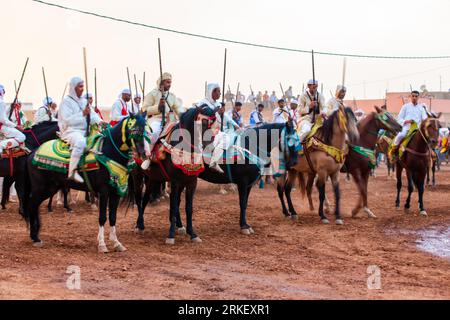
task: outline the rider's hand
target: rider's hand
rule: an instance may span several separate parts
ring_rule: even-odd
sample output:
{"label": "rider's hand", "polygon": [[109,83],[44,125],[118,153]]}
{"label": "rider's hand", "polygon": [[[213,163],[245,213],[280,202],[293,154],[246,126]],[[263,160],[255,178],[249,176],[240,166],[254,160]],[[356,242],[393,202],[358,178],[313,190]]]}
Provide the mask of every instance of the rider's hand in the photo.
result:
{"label": "rider's hand", "polygon": [[165,109],[165,101],[164,99],[160,99],[159,106],[158,105],[158,110],[161,114]]}
{"label": "rider's hand", "polygon": [[410,124],[413,122],[411,120],[407,120],[403,123],[406,125],[406,124]]}
{"label": "rider's hand", "polygon": [[316,108],[318,104],[317,101],[311,101],[310,106],[311,110],[312,109]]}
{"label": "rider's hand", "polygon": [[83,111],[83,116],[86,116],[90,114],[91,113],[91,109],[88,105]]}

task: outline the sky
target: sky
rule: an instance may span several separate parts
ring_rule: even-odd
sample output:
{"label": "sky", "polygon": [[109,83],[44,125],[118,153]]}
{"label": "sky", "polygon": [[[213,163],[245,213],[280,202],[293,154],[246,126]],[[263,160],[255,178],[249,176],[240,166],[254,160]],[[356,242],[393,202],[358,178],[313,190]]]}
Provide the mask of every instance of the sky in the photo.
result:
{"label": "sky", "polygon": [[[234,92],[239,82],[243,93],[248,95],[251,85],[254,91],[263,90],[274,91],[281,96],[280,81],[285,90],[291,85],[297,94],[312,75],[311,56],[307,54],[256,48],[201,39],[114,22],[42,5],[29,0],[0,0],[2,15],[0,21],[2,36],[0,83],[6,86],[8,102],[14,98],[14,80],[18,81],[26,58],[30,60],[19,98],[24,102],[32,102],[35,108],[39,107],[45,94],[41,68],[45,68],[49,94],[60,102],[66,82],[73,76],[84,76],[82,48],[87,48],[90,92],[93,88],[95,67],[98,74],[98,101],[100,106],[108,107],[113,104],[121,90],[128,87],[126,67],[140,79],[146,71],[147,92],[155,87],[159,72],[157,37],[161,38],[163,70],[173,74],[173,92],[188,106],[204,97],[204,81],[222,83],[224,48],[228,50],[227,83]],[[299,49],[373,55],[422,56],[450,55],[450,22],[448,16],[450,1],[446,0],[387,0],[371,1],[349,0],[334,1],[330,0],[301,1],[283,0],[229,0],[225,1],[207,0],[124,1],[110,0],[46,0],[55,3],[84,10],[177,30],[242,41]],[[450,86],[450,59],[430,60],[378,60],[359,58],[348,58],[346,76],[347,98],[382,98],[386,90],[401,91],[427,84],[428,90],[448,90]],[[324,87],[324,93],[327,99],[342,81],[343,57],[315,56],[316,77]]]}

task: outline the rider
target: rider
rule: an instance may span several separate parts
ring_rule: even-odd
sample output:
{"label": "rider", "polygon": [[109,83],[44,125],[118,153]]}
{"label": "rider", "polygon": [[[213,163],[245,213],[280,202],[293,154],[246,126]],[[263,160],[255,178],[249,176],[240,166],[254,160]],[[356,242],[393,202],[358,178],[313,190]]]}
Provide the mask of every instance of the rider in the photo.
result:
{"label": "rider", "polygon": [[412,123],[415,122],[419,127],[422,121],[428,118],[427,112],[423,104],[419,104],[418,100],[419,100],[420,93],[415,90],[411,92],[411,102],[407,103],[402,107],[398,116],[397,120],[403,127],[402,132],[398,133],[395,139],[391,149],[389,152],[389,156],[392,160],[401,142],[407,135]]}
{"label": "rider", "polygon": [[[18,126],[23,127],[27,126],[26,125],[27,120],[26,116],[22,110],[22,103],[18,100],[15,104],[12,104],[6,109],[6,113],[9,115],[8,119]],[[11,113],[11,108],[13,108],[13,110]]]}
{"label": "rider", "polygon": [[37,124],[48,121],[57,121],[57,112],[56,110],[57,106],[53,101],[51,97],[45,97],[43,100],[43,106],[38,109],[35,115],[35,124]]}
{"label": "rider", "polygon": [[325,112],[326,112],[329,117],[334,111],[338,110],[340,106],[344,106],[344,100],[346,93],[346,87],[342,85],[338,85],[336,90],[335,97],[332,97],[327,103]]}
{"label": "rider", "polygon": [[70,145],[72,150],[69,166],[69,178],[81,183],[84,181],[76,171],[79,161],[85,150],[86,146],[86,139],[85,135],[87,130],[87,125],[86,116],[90,114],[90,124],[100,124],[102,121],[98,114],[92,111],[88,104],[87,100],[83,97],[84,85],[84,81],[78,77],[71,78],[69,93],[63,100],[60,106],[58,121],[58,123],[61,133],[60,137]]}
{"label": "rider", "polygon": [[[150,137],[151,144],[148,144],[145,140],[146,156],[150,158],[154,147],[163,129],[162,127],[163,119],[163,109],[165,112],[166,118],[166,122],[178,122],[179,116],[187,110],[182,105],[182,101],[179,99],[170,91],[172,83],[172,75],[169,73],[163,73],[162,78],[160,77],[157,81],[157,87],[145,96],[143,104],[142,111],[147,112],[148,120],[148,124],[151,130]],[[146,159],[141,166],[144,170],[148,169],[151,163],[149,159]]]}
{"label": "rider", "polygon": [[[217,109],[215,122],[211,129],[217,133],[214,138],[214,142],[213,143],[214,149],[212,153],[211,160],[209,165],[210,169],[214,170],[220,173],[225,173],[220,167],[219,164],[221,162],[224,152],[230,147],[232,142],[230,137],[232,132],[241,128],[225,111],[225,106],[218,101],[221,95],[221,90],[219,85],[215,83],[210,83],[207,87],[207,97],[196,104],[197,108],[206,105],[213,110]],[[223,120],[223,127],[222,124],[222,118]]]}
{"label": "rider", "polygon": [[302,117],[299,122],[299,126],[300,130],[299,135],[301,141],[305,141],[304,140],[311,130],[313,126],[314,112],[316,116],[316,121],[319,117],[326,118],[327,114],[327,110],[325,106],[325,101],[323,95],[317,91],[318,85],[318,80],[308,80],[308,87],[305,92],[301,95],[300,100],[300,112]]}
{"label": "rider", "polygon": [[113,104],[110,115],[110,122],[111,126],[114,126],[129,115],[130,108],[128,104],[131,100],[131,91],[128,89],[124,89],[119,96],[115,103]]}
{"label": "rider", "polygon": [[17,125],[8,119],[6,113],[6,106],[4,102],[4,97],[5,91],[4,86],[0,85],[0,131],[7,139],[0,141],[0,156],[5,148],[12,148],[17,147],[24,142],[26,138],[24,134],[20,131],[24,129],[19,125]]}

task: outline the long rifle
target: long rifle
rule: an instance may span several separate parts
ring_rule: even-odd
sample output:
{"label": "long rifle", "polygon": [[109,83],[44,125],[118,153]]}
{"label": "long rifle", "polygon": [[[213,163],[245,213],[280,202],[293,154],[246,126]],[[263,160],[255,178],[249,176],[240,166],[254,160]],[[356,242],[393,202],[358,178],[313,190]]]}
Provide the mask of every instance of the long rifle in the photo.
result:
{"label": "long rifle", "polygon": [[133,114],[134,112],[134,104],[132,90],[131,82],[130,77],[129,69],[127,66],[127,72],[128,82],[130,93],[131,99],[131,103]]}
{"label": "long rifle", "polygon": [[[85,76],[86,92],[86,96],[89,97],[88,75],[87,58],[86,49],[84,46],[83,50],[84,66]],[[90,133],[90,129],[91,117],[89,112],[86,116],[86,118],[87,126],[85,136],[88,137]],[[90,108],[89,101],[87,101],[87,104],[85,108]]]}
{"label": "long rifle", "polygon": [[282,92],[282,96],[285,101],[286,101],[286,98],[284,90],[282,86],[281,82],[279,83],[280,87],[280,88]]}
{"label": "long rifle", "polygon": [[94,70],[94,92],[95,98],[94,102],[95,104],[95,112],[97,112],[102,120],[104,120],[104,119],[101,112],[98,107],[98,100],[97,83],[97,76],[96,67]]}
{"label": "long rifle", "polygon": [[[235,97],[235,101],[238,102],[238,98],[240,87],[240,83],[238,83],[237,89]],[[230,92],[231,94],[231,91]]]}
{"label": "long rifle", "polygon": [[[312,50],[312,67],[313,81],[313,85],[317,84],[316,83],[315,70],[314,51],[314,50]],[[315,123],[316,119],[317,108],[316,106],[313,110],[313,118],[312,120],[313,124]],[[312,98],[312,102],[318,101],[316,99],[316,94],[315,92]]]}
{"label": "long rifle", "polygon": [[345,86],[346,74],[347,59],[344,56],[343,68],[342,83],[343,88]]}
{"label": "long rifle", "polygon": [[[160,85],[160,89],[162,97],[161,99],[165,101],[164,92],[163,81],[163,77],[162,58],[161,51],[160,38],[158,38],[158,46],[159,60],[160,78],[161,82]],[[164,102],[164,107],[162,113],[162,128],[164,128],[166,123],[166,106]]]}
{"label": "long rifle", "polygon": [[11,120],[11,117],[14,110],[15,104],[17,103],[18,97],[19,92],[22,84],[23,80],[27,67],[29,60],[29,58],[27,58],[25,65],[22,72],[21,78],[19,84],[20,85],[16,88],[15,97],[11,106],[8,118],[9,119]]}
{"label": "long rifle", "polygon": [[67,90],[68,84],[69,83],[66,83],[62,96],[61,100],[62,102],[64,98]]}
{"label": "long rifle", "polygon": [[[226,78],[227,60],[227,50],[225,47],[224,63],[223,80],[223,84],[222,88],[223,92],[225,89],[226,83]],[[224,113],[222,113],[221,116],[221,132],[223,132],[224,122]],[[223,93],[222,94],[222,106],[224,107],[225,98],[225,94]]]}
{"label": "long rifle", "polygon": [[143,75],[142,90],[143,98],[142,96],[143,100],[145,98],[145,94],[146,80],[146,74],[144,71]]}
{"label": "long rifle", "polygon": [[[138,94],[138,90],[137,81],[136,74],[134,74],[135,90],[135,94],[136,92],[135,96],[137,97],[139,93]],[[133,108],[133,113],[134,111],[134,106]],[[142,101],[142,98],[141,99]],[[139,113],[139,110],[138,111]]]}
{"label": "long rifle", "polygon": [[42,67],[42,72],[44,84],[45,91],[47,104],[47,108],[46,108],[48,116],[49,116],[50,121],[52,121],[52,114],[50,108],[50,102],[48,92],[44,67]]}

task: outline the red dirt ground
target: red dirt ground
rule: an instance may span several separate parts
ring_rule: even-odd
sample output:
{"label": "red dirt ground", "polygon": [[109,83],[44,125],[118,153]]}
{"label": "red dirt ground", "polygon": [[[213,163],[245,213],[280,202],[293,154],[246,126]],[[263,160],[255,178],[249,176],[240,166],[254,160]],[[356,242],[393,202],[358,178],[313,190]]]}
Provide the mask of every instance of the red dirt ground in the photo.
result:
{"label": "red dirt ground", "polygon": [[[320,225],[317,212],[309,212],[306,201],[301,199],[299,190],[294,191],[294,200],[300,215],[300,222],[295,222],[284,219],[274,186],[268,186],[264,191],[254,187],[249,203],[248,216],[256,234],[247,237],[239,233],[238,220],[238,194],[219,195],[217,187],[200,181],[195,201],[194,227],[204,243],[192,244],[188,237],[178,236],[176,246],[168,246],[164,243],[168,230],[168,201],[148,207],[145,214],[147,230],[144,235],[136,235],[133,230],[136,212],[118,213],[118,237],[129,250],[125,253],[97,254],[96,239],[98,229],[97,214],[84,204],[78,204],[71,216],[59,208],[51,215],[41,208],[43,248],[32,248],[24,223],[17,213],[17,204],[10,204],[8,209],[0,213],[0,299],[342,299],[450,299],[450,261],[418,250],[414,244],[418,237],[414,231],[431,226],[449,227],[450,223],[450,166],[443,166],[443,170],[437,173],[438,186],[426,190],[425,199],[429,217],[419,217],[416,207],[417,193],[413,197],[413,210],[408,214],[394,209],[395,181],[387,178],[385,169],[378,169],[378,176],[370,181],[370,204],[378,219],[370,220],[362,214],[356,219],[350,219],[350,211],[356,201],[354,184],[341,180],[345,226]],[[81,290],[74,291],[66,289],[66,270],[69,265],[76,265],[81,267]],[[382,290],[367,289],[368,265],[378,265],[381,269]],[[313,195],[317,205],[317,192]]]}

